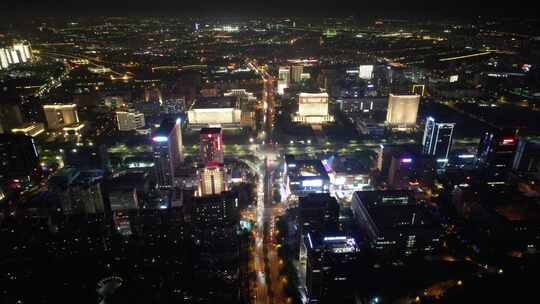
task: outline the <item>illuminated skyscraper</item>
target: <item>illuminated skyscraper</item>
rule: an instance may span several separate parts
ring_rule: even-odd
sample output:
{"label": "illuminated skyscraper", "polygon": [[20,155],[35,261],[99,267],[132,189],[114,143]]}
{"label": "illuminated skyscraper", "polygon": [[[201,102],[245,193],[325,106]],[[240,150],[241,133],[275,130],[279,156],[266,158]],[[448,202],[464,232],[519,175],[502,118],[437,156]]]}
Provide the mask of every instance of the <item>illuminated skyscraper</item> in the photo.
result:
{"label": "illuminated skyscraper", "polygon": [[79,119],[77,111],[77,106],[74,104],[50,104],[48,105],[43,105],[45,116],[47,123],[48,129],[53,130],[57,130],[62,128],[68,125],[74,124],[79,122]]}
{"label": "illuminated skyscraper", "polygon": [[201,196],[216,195],[228,190],[227,176],[224,167],[222,163],[214,162],[210,162],[200,168],[197,173],[199,178],[199,185],[198,187],[197,196]]}
{"label": "illuminated skyscraper", "polygon": [[291,82],[294,83],[300,82],[302,79],[303,70],[303,66],[301,65],[293,65],[291,71]]}
{"label": "illuminated skyscraper", "polygon": [[360,65],[359,68],[359,78],[361,79],[368,80],[372,79],[372,77],[374,66],[372,65]]}
{"label": "illuminated skyscraper", "polygon": [[295,121],[304,123],[315,124],[319,124],[333,121],[333,117],[329,113],[329,97],[327,93],[300,93],[298,96],[298,100],[299,108],[297,114],[294,118]]}
{"label": "illuminated skyscraper", "polygon": [[210,162],[214,162],[223,163],[224,158],[223,143],[223,136],[221,128],[202,128],[200,134],[200,157],[203,164],[206,164]]}
{"label": "illuminated skyscraper", "polygon": [[182,138],[181,129],[181,122],[179,118],[175,121],[167,120],[163,121],[159,128],[156,130],[152,139],[153,143],[154,157],[156,161],[158,184],[162,187],[174,187],[174,174],[175,170],[183,160]]}
{"label": "illuminated skyscraper", "polygon": [[288,88],[290,84],[290,68],[288,67],[280,67],[279,70],[279,77],[277,87],[278,94],[282,95],[284,94],[284,90]]}
{"label": "illuminated skyscraper", "polygon": [[540,171],[540,143],[529,139],[521,138],[517,147],[516,154],[513,161],[513,169],[517,171],[526,172],[536,172]]}
{"label": "illuminated skyscraper", "polygon": [[436,122],[433,117],[428,117],[426,123],[423,140],[423,153],[427,155],[431,155],[435,156],[437,160],[447,160],[452,144],[453,137],[454,123],[444,123]]}
{"label": "illuminated skyscraper", "polygon": [[144,114],[134,110],[130,110],[126,111],[116,111],[116,115],[118,126],[118,131],[129,131],[141,128],[145,126]]}
{"label": "illuminated skyscraper", "polygon": [[479,166],[488,169],[494,169],[501,170],[511,168],[517,147],[517,140],[515,131],[509,130],[496,130],[489,132],[485,132],[481,139],[477,157]]}
{"label": "illuminated skyscraper", "polygon": [[16,43],[9,47],[4,48],[0,48],[0,69],[4,69],[9,67],[9,65],[21,63],[25,63],[31,61],[33,58],[31,51],[30,44],[27,42],[19,42],[21,43]]}
{"label": "illuminated skyscraper", "polygon": [[10,63],[9,62],[8,56],[7,49],[3,48],[0,48],[0,69],[4,69],[8,68]]}
{"label": "illuminated skyscraper", "polygon": [[420,100],[420,95],[396,95],[390,94],[389,96],[387,116],[386,122],[390,125],[396,127],[412,127],[416,125],[418,111]]}

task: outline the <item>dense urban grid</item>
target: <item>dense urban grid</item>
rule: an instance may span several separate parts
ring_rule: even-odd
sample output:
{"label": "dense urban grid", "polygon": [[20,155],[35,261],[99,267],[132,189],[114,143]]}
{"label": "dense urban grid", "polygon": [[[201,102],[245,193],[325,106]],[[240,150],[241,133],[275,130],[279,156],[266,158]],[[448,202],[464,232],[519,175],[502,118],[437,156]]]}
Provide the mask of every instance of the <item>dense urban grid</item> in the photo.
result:
{"label": "dense urban grid", "polygon": [[208,17],[191,15],[179,17],[76,17],[66,16],[0,20],[0,303],[237,303],[270,304],[295,303],[535,303],[540,257],[540,20],[482,17],[420,21],[414,19],[342,17]]}

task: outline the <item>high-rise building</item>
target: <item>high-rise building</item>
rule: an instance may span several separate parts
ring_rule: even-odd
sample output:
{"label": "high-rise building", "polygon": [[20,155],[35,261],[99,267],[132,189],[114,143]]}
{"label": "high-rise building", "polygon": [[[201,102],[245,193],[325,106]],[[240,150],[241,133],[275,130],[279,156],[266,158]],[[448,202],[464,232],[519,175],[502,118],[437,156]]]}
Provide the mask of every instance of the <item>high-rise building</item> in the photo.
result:
{"label": "high-rise building", "polygon": [[175,170],[183,160],[182,136],[181,131],[181,123],[180,119],[175,120],[177,121],[165,120],[156,131],[152,139],[153,143],[154,157],[156,161],[158,184],[162,187],[174,187],[174,174]]}
{"label": "high-rise building", "polygon": [[222,163],[214,162],[210,162],[205,165],[200,167],[197,173],[199,180],[197,195],[198,196],[218,195],[225,191],[228,191],[228,187],[227,176],[226,171]]}
{"label": "high-rise building", "polygon": [[144,94],[144,98],[145,102],[159,102],[160,105],[164,104],[163,103],[163,99],[161,90],[157,87],[149,87],[151,88],[146,88]]}
{"label": "high-rise building", "polygon": [[427,188],[431,187],[434,181],[436,170],[436,162],[434,157],[422,154],[419,146],[410,144],[404,145],[381,145],[378,155],[378,162],[377,167],[380,172],[381,179],[387,182],[389,186],[395,189],[423,188]]}
{"label": "high-rise building", "polygon": [[318,124],[325,123],[333,121],[333,117],[329,113],[329,95],[326,93],[299,93],[298,96],[298,100],[299,108],[297,113],[294,117],[295,121],[304,123],[313,124]]}
{"label": "high-rise building", "polygon": [[238,197],[231,192],[227,191],[219,194],[220,195],[212,195],[200,197],[194,197],[191,203],[186,205],[191,211],[192,221],[197,229],[203,229],[215,226],[233,226],[238,218]]}
{"label": "high-rise building", "polygon": [[283,95],[285,90],[289,87],[290,83],[290,68],[288,67],[279,67],[278,78],[277,90],[278,94]]}
{"label": "high-rise building", "polygon": [[391,188],[396,189],[432,188],[436,175],[436,161],[431,155],[423,155],[419,153],[411,153],[407,151],[403,151],[402,153],[392,155],[388,175],[387,183]]}
{"label": "high-rise building", "polygon": [[31,56],[28,45],[26,45],[22,43],[17,43],[13,45],[13,49],[16,51],[19,58],[19,61],[24,63],[25,62],[29,61],[31,59],[30,56]]}
{"label": "high-rise building", "polygon": [[4,133],[9,133],[13,128],[19,128],[23,126],[23,120],[20,108],[18,104],[10,102],[3,103],[0,107],[0,128],[2,128]]}
{"label": "high-rise building", "polygon": [[0,48],[0,69],[5,69],[9,67],[9,65],[21,63],[25,63],[31,61],[33,58],[29,42],[20,42],[14,44],[11,46],[4,48]]}
{"label": "high-rise building", "polygon": [[116,114],[117,122],[119,131],[129,131],[144,128],[145,122],[144,114],[134,110],[130,110],[126,111],[117,111]]}
{"label": "high-rise building", "polygon": [[420,95],[396,95],[390,94],[388,104],[387,116],[386,120],[387,124],[393,127],[405,128],[414,127],[416,123],[420,100]]}
{"label": "high-rise building", "polygon": [[304,236],[300,245],[305,253],[300,257],[301,261],[299,268],[300,268],[301,276],[305,278],[306,295],[308,299],[308,303],[353,303],[354,278],[356,274],[356,266],[360,260],[361,255],[361,251],[354,237],[337,232],[329,232],[327,233],[317,234],[309,233]]}
{"label": "high-rise building", "polygon": [[198,129],[213,126],[220,126],[223,128],[237,128],[241,127],[241,119],[242,113],[238,96],[230,95],[232,96],[214,97],[198,97],[188,111],[188,126],[192,129]]}
{"label": "high-rise building", "polygon": [[532,141],[528,139],[520,138],[516,151],[516,153],[513,162],[513,170],[524,172],[540,172],[540,143]]}
{"label": "high-rise building", "polygon": [[517,141],[516,132],[513,130],[495,130],[493,131],[485,132],[482,137],[479,145],[477,158],[479,166],[486,169],[504,170],[509,169],[512,165],[517,146]]}
{"label": "high-rise building", "polygon": [[435,156],[437,160],[447,160],[452,144],[453,136],[453,132],[455,125],[454,123],[446,123],[436,122],[433,117],[428,117],[426,123],[423,139],[423,153],[427,155],[431,155]]}
{"label": "high-rise building", "polygon": [[0,134],[0,178],[17,179],[29,177],[36,171],[39,165],[38,153],[33,138],[31,137],[20,134]]}
{"label": "high-rise building", "polygon": [[76,168],[72,167],[65,167],[49,179],[48,184],[49,191],[57,198],[64,212],[70,214],[86,214],[99,213],[104,211],[104,206],[101,188],[101,182],[103,175],[103,171],[95,170],[82,172]]}
{"label": "high-rise building", "polygon": [[45,131],[45,128],[43,123],[38,123],[34,122],[36,123],[28,123],[23,125],[19,128],[15,128],[11,129],[12,134],[13,133],[21,133],[27,136],[34,137],[38,136],[39,135]]}
{"label": "high-rise building", "polygon": [[291,82],[294,83],[300,82],[302,79],[303,69],[303,65],[293,65],[291,69]]}
{"label": "high-rise building", "polygon": [[57,130],[61,129],[66,126],[78,123],[79,119],[77,111],[77,106],[74,104],[48,104],[43,106],[48,129],[53,130]]}
{"label": "high-rise building", "polygon": [[223,163],[224,159],[223,136],[221,128],[202,128],[200,134],[200,154],[201,162],[204,164],[211,162]]}
{"label": "high-rise building", "polygon": [[361,79],[368,80],[372,79],[374,66],[372,65],[360,65],[359,68],[359,78]]}
{"label": "high-rise building", "polygon": [[318,234],[324,231],[333,230],[337,230],[339,221],[339,205],[336,199],[328,193],[311,193],[306,196],[299,198],[299,217],[298,217],[301,235],[305,235],[309,232]]}
{"label": "high-rise building", "polygon": [[310,159],[298,159],[293,155],[286,155],[285,158],[283,177],[284,193],[287,199],[291,199],[296,200],[296,198],[308,195],[310,193],[324,193],[329,191],[330,183],[330,179],[328,173],[320,160]]}
{"label": "high-rise building", "polygon": [[417,253],[430,254],[438,248],[442,231],[439,222],[428,210],[416,202],[413,191],[363,191],[354,193],[351,208],[355,219],[365,233],[372,248],[377,251],[392,255],[409,255]]}
{"label": "high-rise building", "polygon": [[378,151],[377,164],[377,169],[379,170],[382,177],[387,177],[391,165],[392,157],[396,155],[400,155],[406,153],[413,153],[418,150],[416,145],[409,144],[401,145],[383,145],[381,144]]}
{"label": "high-rise building", "polygon": [[0,69],[7,69],[9,66],[10,65],[8,57],[8,53],[7,53],[5,48],[0,48]]}

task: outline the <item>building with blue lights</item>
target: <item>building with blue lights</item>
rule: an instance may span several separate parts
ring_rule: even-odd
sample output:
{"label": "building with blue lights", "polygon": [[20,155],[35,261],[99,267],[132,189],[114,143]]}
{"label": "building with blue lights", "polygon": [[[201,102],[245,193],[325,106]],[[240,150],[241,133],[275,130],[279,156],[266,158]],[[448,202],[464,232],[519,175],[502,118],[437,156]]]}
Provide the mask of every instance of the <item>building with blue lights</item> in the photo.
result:
{"label": "building with blue lights", "polygon": [[152,138],[153,143],[154,157],[156,163],[157,175],[157,181],[159,186],[165,188],[169,188],[174,186],[174,174],[175,170],[183,161],[182,139],[181,128],[181,122],[179,118],[175,121],[167,120],[163,121],[159,128],[155,132]]}
{"label": "building with blue lights", "polygon": [[432,117],[427,117],[426,124],[423,139],[423,153],[427,155],[432,155],[438,160],[445,163],[447,162],[449,153],[451,149],[453,137],[453,133],[455,125],[454,123],[446,123],[438,122]]}
{"label": "building with blue lights", "polygon": [[324,166],[320,160],[308,159],[297,159],[292,155],[285,155],[284,172],[284,195],[294,200],[299,197],[305,196],[311,193],[324,193],[329,191],[330,179],[328,174]]}

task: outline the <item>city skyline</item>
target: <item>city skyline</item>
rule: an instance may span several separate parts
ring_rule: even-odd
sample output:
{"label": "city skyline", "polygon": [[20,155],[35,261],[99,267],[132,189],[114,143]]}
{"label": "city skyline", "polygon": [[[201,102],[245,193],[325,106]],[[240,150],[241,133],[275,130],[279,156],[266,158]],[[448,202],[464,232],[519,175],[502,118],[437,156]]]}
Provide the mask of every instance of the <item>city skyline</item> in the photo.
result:
{"label": "city skyline", "polygon": [[540,46],[538,20],[515,15],[519,2],[486,8],[480,3],[438,3],[419,0],[353,3],[316,1],[266,2],[249,1],[183,3],[179,1],[48,1],[11,2],[10,18],[0,20],[0,265],[0,303],[144,304],[149,303],[230,304],[527,303],[537,297],[534,277],[540,272]]}

